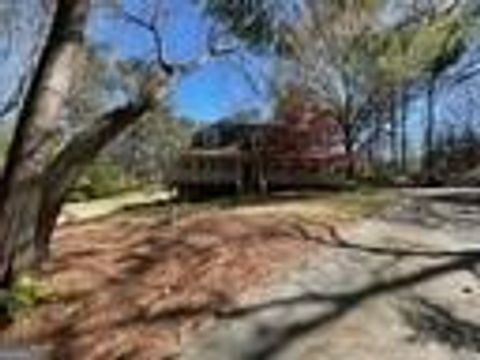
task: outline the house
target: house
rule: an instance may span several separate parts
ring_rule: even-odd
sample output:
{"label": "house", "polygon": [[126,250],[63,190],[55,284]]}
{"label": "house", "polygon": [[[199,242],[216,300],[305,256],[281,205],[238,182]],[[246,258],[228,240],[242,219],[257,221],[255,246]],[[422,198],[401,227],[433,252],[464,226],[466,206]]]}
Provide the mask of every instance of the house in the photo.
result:
{"label": "house", "polygon": [[334,175],[344,174],[348,166],[348,160],[343,144],[341,131],[331,112],[321,111],[315,107],[304,106],[284,112],[281,118],[267,122],[251,123],[221,122],[207,126],[193,135],[190,147],[181,154],[171,180],[172,185],[178,188],[183,193],[236,191],[241,192],[258,191],[262,192],[271,189],[323,186]]}

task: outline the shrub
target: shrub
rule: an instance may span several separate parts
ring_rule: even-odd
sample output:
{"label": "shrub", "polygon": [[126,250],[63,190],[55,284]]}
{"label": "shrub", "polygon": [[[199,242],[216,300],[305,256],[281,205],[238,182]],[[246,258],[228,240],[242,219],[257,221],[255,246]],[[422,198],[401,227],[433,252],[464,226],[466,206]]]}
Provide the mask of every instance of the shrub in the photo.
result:
{"label": "shrub", "polygon": [[26,274],[20,274],[15,280],[10,290],[0,295],[0,314],[7,319],[12,319],[17,314],[31,309],[38,305],[47,301],[54,297],[53,291],[45,284],[38,280]]}
{"label": "shrub", "polygon": [[86,168],[83,174],[76,184],[69,197],[69,201],[84,201],[86,200],[107,197],[126,191],[135,187],[136,183],[133,179],[126,176],[119,166],[115,165],[113,162],[103,159],[101,159]]}

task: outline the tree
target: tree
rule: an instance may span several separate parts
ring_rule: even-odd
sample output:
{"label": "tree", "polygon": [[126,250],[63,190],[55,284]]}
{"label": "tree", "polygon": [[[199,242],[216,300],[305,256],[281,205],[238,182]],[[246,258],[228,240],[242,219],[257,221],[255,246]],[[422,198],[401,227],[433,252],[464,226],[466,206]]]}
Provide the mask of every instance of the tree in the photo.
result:
{"label": "tree", "polygon": [[188,120],[175,117],[168,108],[159,105],[148,114],[126,131],[117,139],[107,146],[104,152],[105,156],[120,168],[127,175],[145,184],[155,183],[159,185],[164,184],[168,181],[170,173],[181,151],[188,146],[194,129],[194,123]]}
{"label": "tree", "polygon": [[172,82],[180,75],[194,70],[213,57],[229,53],[229,49],[215,47],[215,41],[209,42],[205,54],[195,61],[179,64],[172,64],[165,59],[162,34],[158,27],[157,8],[161,2],[156,2],[147,15],[148,20],[123,10],[120,3],[120,15],[127,21],[145,30],[150,34],[156,50],[155,67],[143,63],[138,69],[135,84],[126,102],[98,115],[84,126],[59,148],[57,135],[62,112],[75,82],[80,81],[82,64],[85,58],[85,25],[92,7],[91,0],[58,0],[45,3],[45,15],[48,19],[48,29],[46,37],[40,41],[38,61],[32,70],[18,112],[18,118],[13,138],[9,148],[0,186],[0,287],[8,287],[16,270],[18,254],[31,249],[33,243],[35,252],[28,251],[22,262],[29,266],[33,258],[38,265],[48,256],[48,244],[59,212],[69,190],[81,173],[84,167],[108,144],[132,124],[139,120],[164,98]]}
{"label": "tree", "polygon": [[9,149],[1,181],[0,200],[0,282],[2,286],[8,286],[12,276],[14,256],[17,248],[32,242],[40,214],[41,203],[45,201],[42,195],[42,175],[50,157],[48,145],[55,130],[55,120],[59,115],[63,96],[67,94],[74,76],[73,65],[80,56],[83,39],[83,32],[90,5],[88,1],[62,1],[52,4],[52,22],[44,48],[39,58],[37,68],[30,82],[23,105],[20,111],[13,139]]}
{"label": "tree", "polygon": [[[106,146],[93,166],[89,166],[87,175],[101,178],[103,173],[116,172],[124,175],[117,180],[113,179],[104,182],[105,186],[99,184],[98,188],[89,181],[89,176],[82,176],[81,181],[87,193],[104,193],[115,192],[115,188],[122,189],[126,184],[153,182],[160,184],[166,176],[181,148],[184,148],[189,140],[194,123],[185,119],[176,118],[167,104],[159,102],[144,116],[133,124],[116,139]],[[76,133],[89,124],[100,114],[109,108],[112,101],[111,90],[115,91],[116,96],[130,97],[139,75],[147,71],[138,60],[123,60],[113,59],[109,51],[93,48],[88,50],[88,61],[83,72],[83,80],[75,85],[62,120],[62,131],[60,142],[63,144],[69,141]]]}
{"label": "tree", "polygon": [[[374,2],[363,3],[358,1],[359,6],[365,6],[364,11],[357,11],[349,16],[348,11],[355,8],[351,3],[346,11],[341,8],[340,15],[333,20],[341,19],[340,24],[334,25],[325,21],[310,21],[319,25],[320,37],[328,37],[333,31],[334,46],[328,46],[329,42],[323,41],[323,52],[309,46],[313,31],[309,30],[300,32],[308,39],[300,52],[303,58],[311,52],[311,67],[303,66],[306,70],[307,83],[320,79],[318,88],[321,99],[329,98],[337,108],[345,110],[357,108],[362,102],[362,97],[368,99],[370,94],[383,87],[383,99],[391,98],[391,111],[383,112],[390,118],[388,130],[391,137],[391,153],[396,159],[398,138],[397,126],[401,131],[402,163],[405,170],[407,153],[407,132],[408,102],[411,96],[410,89],[426,89],[427,118],[424,136],[425,154],[424,165],[428,172],[430,160],[430,154],[436,126],[435,99],[445,73],[456,79],[470,78],[479,72],[472,64],[472,60],[468,66],[457,68],[460,61],[471,48],[471,40],[469,34],[477,21],[475,13],[468,10],[468,2],[436,2],[416,10],[411,14],[405,13],[398,22],[387,26],[368,19],[382,11],[382,7],[378,8]],[[371,123],[371,119],[358,117],[350,118],[344,114],[343,119],[346,134],[345,138],[361,138],[364,125]],[[340,96],[334,94],[349,94],[348,88],[353,89],[351,104],[345,101],[349,97],[344,95],[343,105]],[[332,29],[346,27],[347,31],[340,31],[340,37]],[[318,66],[317,59],[323,64],[326,58],[330,66]],[[332,58],[332,54],[340,54],[339,60]],[[347,25],[341,26],[345,18]],[[341,83],[344,90],[338,90]],[[321,11],[308,11],[315,14]],[[374,25],[371,29],[366,23]],[[346,149],[350,147],[347,140]],[[371,105],[366,101],[367,108]]]}
{"label": "tree", "polygon": [[[211,0],[220,18],[231,15],[228,27],[257,50],[273,53],[286,64],[284,72],[290,73],[285,82],[302,82],[305,87],[316,94],[320,102],[327,103],[336,111],[338,121],[344,130],[345,149],[349,154],[367,139],[386,131],[390,133],[392,153],[397,154],[397,144],[400,143],[402,168],[406,168],[408,104],[413,95],[425,90],[428,113],[424,135],[425,153],[425,165],[428,169],[428,154],[436,128],[435,109],[435,100],[442,76],[452,70],[469,50],[469,30],[477,24],[478,6],[471,1],[417,1],[400,5],[396,2],[368,0],[348,1],[313,1],[305,0],[279,3],[266,0],[248,1],[238,0],[225,4],[220,0]],[[246,30],[241,25],[243,18],[256,11],[263,13],[262,19]],[[459,80],[473,76],[480,70],[471,67],[458,72],[454,77]],[[384,117],[382,131],[373,130],[372,126],[380,116]],[[389,111],[377,99],[389,100],[385,104],[391,104]],[[395,17],[390,13],[395,5]]]}
{"label": "tree", "polygon": [[372,142],[372,135],[378,135],[378,124],[382,123],[387,124],[392,85],[378,61],[380,53],[379,39],[376,28],[380,26],[380,19],[386,5],[376,1],[355,1],[347,4],[343,2],[307,2],[306,11],[302,18],[292,30],[289,36],[293,50],[293,60],[297,66],[298,78],[318,96],[319,101],[329,104],[336,115],[337,121],[343,132],[344,147],[350,162],[348,173],[353,177],[355,170],[355,152],[361,148],[363,143]]}
{"label": "tree", "polygon": [[[442,2],[436,3],[430,3],[423,7],[413,9],[409,17],[393,32],[384,37],[385,54],[383,64],[386,72],[390,74],[398,85],[400,94],[399,99],[402,128],[402,168],[406,167],[406,144],[407,140],[406,129],[407,111],[410,89],[426,93],[425,105],[427,109],[426,124],[423,136],[424,158],[423,164],[427,174],[430,172],[433,163],[432,152],[437,124],[436,115],[436,99],[441,88],[447,86],[457,85],[477,74],[476,63],[472,54],[472,43],[470,34],[478,20],[475,12],[471,11],[469,2],[454,1],[446,5]],[[467,65],[457,66],[466,55],[470,55],[472,59]]]}

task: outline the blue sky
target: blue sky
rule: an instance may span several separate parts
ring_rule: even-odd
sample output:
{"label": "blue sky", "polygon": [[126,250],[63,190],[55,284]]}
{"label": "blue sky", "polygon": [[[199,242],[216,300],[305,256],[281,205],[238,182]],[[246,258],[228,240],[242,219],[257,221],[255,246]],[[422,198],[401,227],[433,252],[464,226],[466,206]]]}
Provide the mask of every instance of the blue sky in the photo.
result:
{"label": "blue sky", "polygon": [[[210,63],[179,82],[172,90],[171,103],[176,113],[197,120],[212,121],[239,111],[255,108],[268,108],[266,99],[253,90],[240,71],[230,64],[229,59],[220,59]],[[161,0],[170,4],[170,16],[164,27],[166,56],[170,59],[180,61],[197,57],[203,51],[206,31],[209,24],[196,7],[191,5],[193,0]],[[150,35],[137,26],[115,21],[105,13],[94,12],[98,15],[93,16],[89,30],[90,38],[98,43],[105,44],[117,55],[124,57],[148,58],[152,56],[152,45]],[[39,26],[38,7],[38,0],[21,0],[29,3],[23,24],[27,27],[21,31],[22,36],[14,42],[10,58],[0,58],[2,69],[0,73],[0,97],[3,101],[16,85],[19,73],[26,68],[33,44],[31,40],[38,31]],[[457,124],[469,116],[466,108],[472,108],[471,104],[475,102],[475,118],[480,108],[480,102],[475,100],[480,81],[475,80],[454,89],[448,88],[440,94],[439,104],[437,113],[440,121],[446,120]],[[413,129],[420,140],[422,121],[425,117],[423,102],[420,98],[409,112]],[[258,69],[269,70],[269,62],[249,55],[253,78],[259,78]],[[124,0],[130,10],[141,15],[147,3],[155,0]],[[466,88],[474,89],[470,95],[466,95]]]}
{"label": "blue sky", "polygon": [[[171,104],[176,114],[203,121],[213,121],[236,112],[256,108],[264,108],[266,104],[264,96],[260,96],[246,79],[243,73],[231,62],[239,59],[234,57],[217,59],[203,66],[198,70],[181,79],[171,91]],[[164,37],[165,54],[168,59],[174,61],[182,61],[195,59],[201,55],[204,49],[207,29],[209,24],[197,7],[193,6],[188,0],[171,0],[167,2],[169,17],[163,21],[162,30]],[[93,41],[106,45],[119,56],[124,57],[146,58],[154,56],[150,34],[137,26],[123,21],[114,20],[104,12],[100,12],[92,19],[89,33]],[[145,0],[128,0],[128,10],[141,16],[146,14],[147,8],[151,9]],[[259,69],[269,66],[264,60],[248,55],[250,67],[254,74]]]}

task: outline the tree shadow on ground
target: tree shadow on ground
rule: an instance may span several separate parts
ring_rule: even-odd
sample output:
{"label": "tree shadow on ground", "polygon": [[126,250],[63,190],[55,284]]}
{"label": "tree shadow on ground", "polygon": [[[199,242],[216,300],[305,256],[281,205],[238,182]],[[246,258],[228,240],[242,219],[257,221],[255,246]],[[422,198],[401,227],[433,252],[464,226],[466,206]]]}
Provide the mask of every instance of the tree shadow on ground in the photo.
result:
{"label": "tree shadow on ground", "polygon": [[[272,325],[260,323],[256,332],[259,340],[249,349],[245,350],[240,359],[245,360],[270,360],[287,350],[295,343],[312,332],[320,330],[338,321],[367,301],[373,299],[399,291],[408,289],[454,272],[463,271],[470,272],[478,277],[478,268],[480,264],[480,251],[470,249],[458,251],[415,250],[392,247],[370,246],[359,244],[346,240],[340,236],[335,227],[326,224],[330,238],[326,242],[324,237],[317,237],[313,235],[300,223],[292,224],[305,241],[314,241],[319,244],[337,249],[387,258],[399,261],[410,258],[421,258],[429,261],[413,271],[387,279],[380,278],[360,287],[345,291],[331,293],[315,292],[306,292],[296,296],[275,299],[267,302],[229,309],[219,314],[222,319],[239,319],[257,315],[274,309],[285,310],[292,309],[304,306],[318,306],[322,311],[306,319],[288,321],[284,324],[278,324]],[[470,326],[469,331],[476,334],[476,329]],[[464,328],[468,327],[465,322]],[[453,321],[457,319],[448,318]]]}
{"label": "tree shadow on ground", "polygon": [[[386,256],[392,257],[398,260],[405,258],[410,258],[414,257],[421,258],[440,258],[464,256],[468,257],[473,256],[480,256],[480,251],[477,249],[451,250],[434,250],[412,249],[406,246],[403,248],[396,246],[375,246],[367,245],[345,239],[338,230],[337,226],[321,221],[314,221],[292,217],[294,221],[289,223],[292,229],[304,240],[314,242],[320,245],[338,249],[349,250],[371,255]],[[315,225],[324,229],[325,233],[320,236],[311,233],[306,225]]]}
{"label": "tree shadow on ground", "polygon": [[[52,272],[64,275],[69,268],[73,272],[70,279],[81,282],[83,273],[94,283],[86,289],[72,290],[67,293],[74,298],[57,299],[61,304],[52,304],[50,318],[63,317],[50,331],[40,333],[37,338],[42,343],[53,341],[53,358],[135,358],[141,352],[150,348],[165,350],[165,358],[176,356],[174,343],[181,337],[184,328],[193,328],[206,317],[237,318],[258,313],[273,308],[286,308],[311,304],[327,305],[327,310],[305,319],[275,326],[260,327],[258,332],[260,346],[248,352],[242,359],[249,360],[271,359],[303,336],[337,321],[369,299],[395,292],[455,271],[472,271],[480,261],[480,253],[472,251],[454,252],[414,251],[407,249],[369,247],[350,242],[340,237],[334,226],[320,222],[313,224],[324,229],[321,236],[309,231],[302,219],[275,220],[269,215],[267,219],[230,217],[197,219],[172,230],[156,218],[147,222],[121,218],[100,230],[88,222],[80,232],[65,232],[63,242],[69,246],[62,251]],[[233,300],[244,289],[236,284],[241,269],[241,276],[260,277],[267,258],[276,258],[284,262],[291,252],[289,247],[275,249],[286,239],[298,239],[300,243],[313,242],[342,250],[392,258],[396,261],[409,257],[425,257],[434,259],[435,263],[389,280],[380,280],[346,292],[326,293],[310,292],[297,297],[277,299],[267,303],[238,308]],[[257,268],[248,262],[253,250],[254,256],[264,261]],[[224,260],[219,272],[213,273],[209,267],[218,266],[219,260]],[[160,354],[148,354],[149,358],[162,359]],[[167,340],[159,345],[159,337],[164,335]]]}
{"label": "tree shadow on ground", "polygon": [[470,191],[471,192],[465,191],[454,191],[448,192],[449,191],[441,193],[435,194],[427,194],[422,196],[422,198],[429,200],[448,203],[464,205],[473,205],[480,206],[480,192]]}
{"label": "tree shadow on ground", "polygon": [[[292,221],[284,223],[283,227],[289,227],[301,238],[306,241],[312,241],[322,245],[342,250],[390,258],[399,261],[410,258],[424,258],[433,261],[411,272],[388,279],[380,279],[366,285],[346,291],[333,293],[309,292],[295,297],[283,298],[245,307],[235,307],[228,297],[211,295],[207,302],[180,304],[157,311],[139,311],[124,316],[118,321],[111,324],[116,328],[126,328],[139,324],[152,324],[156,326],[167,326],[178,327],[179,322],[207,314],[224,319],[236,319],[257,314],[273,309],[285,309],[308,305],[318,305],[326,309],[309,317],[274,325],[258,324],[256,344],[250,349],[246,349],[241,360],[269,360],[290,348],[294,343],[310,333],[321,329],[340,320],[368,300],[400,291],[457,271],[468,271],[477,274],[480,263],[480,250],[450,251],[416,250],[391,247],[368,246],[349,241],[341,237],[334,226],[320,222],[315,223],[326,228],[329,236],[318,236],[309,232],[300,219],[292,218]],[[147,244],[150,250],[136,258],[129,256],[121,261],[134,259],[136,263],[124,268],[134,279],[152,270],[150,266],[157,267],[158,255],[152,257],[151,254],[168,253],[165,248],[159,250],[154,241]],[[200,253],[193,256],[201,262],[207,262],[202,254],[206,250],[181,241],[177,244],[184,244],[187,252]],[[229,233],[230,240],[247,246],[245,235],[236,236]],[[260,227],[256,232],[265,238],[275,238],[275,234],[264,233]],[[204,225],[203,232],[211,231],[215,226],[209,223]],[[186,234],[178,234],[178,239],[184,239]],[[207,244],[207,256],[209,252]]]}
{"label": "tree shadow on ground", "polygon": [[276,326],[267,326],[260,324],[258,333],[261,337],[253,349],[247,350],[240,359],[245,360],[271,360],[281,353],[289,349],[294,343],[312,332],[317,331],[341,319],[368,300],[409,288],[447,274],[458,271],[468,271],[480,263],[480,252],[475,254],[461,255],[434,265],[431,265],[389,280],[380,280],[351,291],[332,293],[310,292],[299,296],[277,299],[267,302],[229,310],[221,314],[224,319],[236,319],[257,314],[274,309],[285,309],[308,305],[326,306],[326,310],[321,312],[318,316],[312,316],[307,319],[295,320]]}
{"label": "tree shadow on ground", "polygon": [[46,344],[50,346],[52,359],[101,359],[142,358],[165,359],[175,357],[180,341],[204,323],[210,321],[224,309],[233,307],[235,302],[246,289],[256,286],[266,279],[270,271],[288,266],[309,248],[315,248],[314,244],[307,244],[287,226],[280,224],[270,216],[244,216],[209,213],[190,217],[173,226],[161,224],[156,216],[118,216],[103,222],[91,221],[63,228],[57,234],[54,255],[45,273],[56,285],[56,293],[52,301],[35,310],[33,326],[27,329],[19,327],[10,338],[0,337],[0,341],[11,344],[26,343]]}
{"label": "tree shadow on ground", "polygon": [[402,315],[406,323],[415,333],[408,340],[415,342],[424,343],[432,341],[449,346],[452,350],[457,351],[462,349],[480,353],[480,324],[459,317],[446,307],[436,304],[425,298],[421,297],[413,298],[413,304],[410,308],[401,310]]}
{"label": "tree shadow on ground", "polygon": [[458,228],[471,228],[480,227],[480,193],[458,192],[446,192],[435,194],[423,194],[413,198],[407,197],[405,202],[400,208],[386,213],[381,216],[384,220],[397,222],[403,224],[419,226],[430,229],[440,229],[447,226],[454,226]]}

